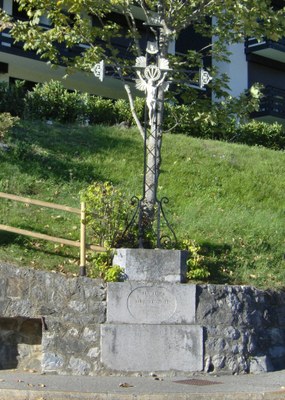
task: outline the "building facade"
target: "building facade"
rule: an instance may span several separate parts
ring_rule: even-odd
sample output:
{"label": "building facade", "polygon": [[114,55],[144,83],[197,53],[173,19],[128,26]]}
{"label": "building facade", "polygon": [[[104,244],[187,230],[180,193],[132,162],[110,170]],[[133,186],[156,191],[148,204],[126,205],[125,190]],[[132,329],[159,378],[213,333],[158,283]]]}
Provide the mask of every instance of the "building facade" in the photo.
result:
{"label": "building facade", "polygon": [[[218,65],[219,70],[229,76],[229,85],[233,96],[237,96],[257,82],[261,83],[264,88],[264,94],[259,112],[255,113],[253,117],[271,122],[275,121],[285,123],[285,36],[279,43],[264,39],[261,43],[254,38],[248,38],[245,43],[230,45],[228,49],[231,54],[229,63],[222,63]],[[123,86],[119,80],[107,76],[103,83],[93,77],[92,73],[77,72],[63,79],[66,73],[64,67],[51,68],[48,64],[33,53],[24,51],[21,44],[14,44],[7,30],[0,33],[0,80],[9,82],[18,79],[33,83],[44,82],[54,79],[62,81],[66,88],[79,90],[110,98],[120,98],[126,96]],[[183,52],[187,47],[189,43],[199,45],[201,41],[190,29],[184,31],[176,43],[176,51]],[[18,10],[17,3],[12,0],[0,0],[0,7],[17,18],[25,18]],[[283,0],[272,0],[276,8],[283,6]],[[80,45],[72,51],[80,53],[83,49],[84,45]],[[40,23],[48,28],[48,21],[42,18]],[[119,43],[123,48],[125,43]]]}

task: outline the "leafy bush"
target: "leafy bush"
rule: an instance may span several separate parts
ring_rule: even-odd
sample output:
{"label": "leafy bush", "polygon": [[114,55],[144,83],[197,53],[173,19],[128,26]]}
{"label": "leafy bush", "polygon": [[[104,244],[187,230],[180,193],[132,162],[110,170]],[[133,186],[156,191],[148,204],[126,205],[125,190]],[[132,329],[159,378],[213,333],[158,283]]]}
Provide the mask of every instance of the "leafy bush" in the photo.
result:
{"label": "leafy bush", "polygon": [[3,140],[10,129],[16,124],[19,119],[18,117],[14,117],[9,113],[0,113],[0,139]]}
{"label": "leafy bush", "polygon": [[13,85],[6,82],[0,82],[0,112],[4,112],[9,113],[13,116],[17,116],[22,117],[24,110],[24,99],[26,91],[24,86],[26,82],[22,81],[16,81]]}
{"label": "leafy bush", "polygon": [[[130,126],[135,124],[131,111],[129,102],[123,99],[120,99],[115,101],[114,105],[114,109],[116,114],[117,123],[124,122],[128,125]],[[134,100],[134,106],[137,116],[141,122],[144,118],[145,100],[144,98],[139,98],[139,97]]]}
{"label": "leafy bush", "polygon": [[196,137],[211,139],[224,140],[235,133],[239,122],[247,120],[251,112],[258,110],[260,99],[262,95],[260,85],[256,84],[247,92],[242,93],[239,97],[233,97],[226,94],[222,100],[213,102],[209,97],[202,97],[197,94],[197,90],[193,93],[189,92],[190,99],[185,98],[185,103],[181,105],[166,104],[165,111],[165,129],[170,130],[174,133],[180,133]]}
{"label": "leafy bush", "polygon": [[167,104],[166,108],[165,129],[172,129],[172,133],[180,133],[195,137],[207,139],[222,140],[250,145],[251,146],[258,145],[277,150],[283,150],[285,147],[285,129],[281,124],[275,123],[269,123],[253,120],[247,123],[237,124],[237,115],[232,115],[232,117],[219,107],[215,107],[215,111],[207,112],[191,112],[189,106],[185,105],[171,106]]}
{"label": "leafy bush", "polygon": [[[241,95],[239,99],[228,96],[225,100],[215,103],[206,98],[200,99],[197,95],[190,104],[179,104],[165,103],[164,122],[164,130],[202,138],[231,141],[252,145],[260,145],[275,149],[284,149],[285,143],[285,135],[283,125],[252,121],[248,123],[239,123],[246,120],[251,112],[257,109],[260,96],[259,88],[254,87],[250,90],[251,96]],[[64,88],[60,81],[53,81],[36,85],[33,91],[27,93],[25,97],[25,116],[32,119],[51,119],[66,123],[89,121],[92,124],[99,124],[110,125],[123,122],[130,126],[134,124],[132,115],[128,101],[121,99],[115,101],[92,95],[80,93],[76,91],[70,92]],[[0,85],[0,110],[4,108],[4,103],[20,115],[21,101],[23,102],[23,88],[20,82],[9,88],[6,84]],[[144,118],[145,98],[135,98],[134,105],[138,117],[142,122]]]}
{"label": "leafy bush", "polygon": [[[86,204],[86,218],[85,223],[91,230],[96,243],[106,247],[106,252],[102,253],[93,253],[91,260],[90,278],[100,277],[107,281],[117,281],[123,279],[123,270],[117,266],[112,266],[113,249],[126,245],[131,248],[134,247],[135,231],[130,233],[127,238],[123,238],[128,222],[128,217],[130,206],[129,202],[123,195],[121,191],[116,188],[109,182],[95,182],[86,189],[82,194],[82,199]],[[204,258],[200,253],[200,247],[192,240],[184,240],[176,247],[186,249],[189,253],[187,264],[188,266],[188,272],[187,276],[189,279],[204,280],[210,276],[210,272],[205,265],[203,265]],[[153,242],[153,237],[151,237],[149,242]]]}
{"label": "leafy bush", "polygon": [[82,200],[86,202],[86,224],[91,230],[96,243],[107,248],[116,248],[122,239],[123,234],[127,225],[128,219],[129,201],[124,197],[122,192],[109,182],[95,182],[88,187],[82,194]]}
{"label": "leafy bush", "polygon": [[129,103],[125,100],[123,99],[119,99],[115,101],[114,106],[114,110],[116,114],[117,123],[125,122],[128,126],[132,125],[133,121],[131,120],[133,119],[132,116]]}
{"label": "leafy bush", "polygon": [[117,122],[116,114],[113,101],[109,99],[104,99],[101,97],[93,96],[89,96],[88,101],[88,118],[90,123],[95,124],[99,124],[112,125]]}
{"label": "leafy bush", "polygon": [[107,249],[107,251],[103,253],[94,253],[91,259],[91,267],[88,275],[91,278],[100,278],[108,282],[114,282],[123,280],[123,269],[116,265],[112,265],[113,252],[111,249]]}
{"label": "leafy bush", "polygon": [[188,268],[187,277],[190,280],[207,280],[210,276],[210,272],[207,266],[204,262],[204,256],[200,254],[201,247],[193,240],[187,239],[182,240],[182,247],[188,251],[188,255],[187,264]]}
{"label": "leafy bush", "polygon": [[[134,125],[134,121],[133,118],[128,101],[123,99],[119,99],[115,101],[109,99],[105,99],[101,97],[95,96],[90,95],[88,99],[88,119],[91,124],[99,124],[112,125],[118,123],[125,122],[129,126]],[[144,99],[140,98],[136,98],[134,102],[134,106],[139,119],[142,120],[144,113]]]}
{"label": "leafy bush", "polygon": [[107,281],[117,281],[122,278],[123,270],[117,266],[112,266],[113,249],[120,246],[122,242],[124,232],[128,222],[129,202],[123,195],[121,191],[113,186],[111,182],[95,182],[86,189],[82,194],[82,200],[86,202],[86,218],[85,222],[88,228],[90,228],[95,242],[106,248],[106,253],[94,253],[91,259],[91,266],[90,277],[100,277]]}
{"label": "leafy bush", "polygon": [[[122,122],[126,122],[130,126],[134,124],[132,115],[129,104],[126,100],[120,99],[115,101],[92,95],[85,93],[83,94],[76,91],[70,92],[58,81],[52,80],[43,84],[37,84],[32,91],[28,92],[25,98],[25,117],[31,119],[56,120],[63,123],[82,122],[87,121],[92,124],[98,124],[111,125]],[[144,107],[145,101],[141,98],[137,98],[134,102],[135,109],[138,115],[139,119],[143,120],[144,112]]]}
{"label": "leafy bush", "polygon": [[236,134],[232,139],[233,141],[250,145],[261,145],[270,148],[279,150],[285,148],[285,132],[284,128],[281,124],[275,123],[271,124],[264,122],[260,122],[254,120],[250,122],[242,125],[237,129]]}
{"label": "leafy bush", "polygon": [[173,133],[179,133],[194,136],[192,128],[193,126],[193,117],[190,108],[190,106],[185,104],[181,105],[174,105],[169,103],[165,103],[164,118],[164,129]]}
{"label": "leafy bush", "polygon": [[79,93],[77,91],[71,92],[64,88],[62,84],[58,81],[50,80],[52,81],[42,84],[37,84],[32,92],[28,92],[25,98],[25,114],[26,118],[35,119],[56,120],[63,123],[72,123],[84,119],[87,112],[86,96]]}

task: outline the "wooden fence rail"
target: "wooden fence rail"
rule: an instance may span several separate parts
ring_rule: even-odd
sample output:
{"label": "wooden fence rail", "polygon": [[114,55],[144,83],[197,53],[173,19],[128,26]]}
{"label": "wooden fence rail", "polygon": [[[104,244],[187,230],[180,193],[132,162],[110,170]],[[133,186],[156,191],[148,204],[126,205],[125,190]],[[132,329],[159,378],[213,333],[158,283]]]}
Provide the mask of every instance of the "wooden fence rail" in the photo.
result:
{"label": "wooden fence rail", "polygon": [[85,204],[83,201],[81,204],[81,208],[74,208],[49,202],[42,201],[0,192],[0,198],[2,198],[15,201],[38,206],[55,209],[73,213],[80,215],[80,241],[75,241],[67,239],[61,238],[56,237],[36,232],[13,227],[6,225],[0,224],[0,230],[19,234],[53,242],[59,243],[65,245],[72,246],[80,248],[80,276],[86,276],[86,250],[87,248],[97,252],[103,252],[107,250],[104,247],[95,245],[91,245],[86,243],[86,226],[84,223],[86,213],[85,208]]}

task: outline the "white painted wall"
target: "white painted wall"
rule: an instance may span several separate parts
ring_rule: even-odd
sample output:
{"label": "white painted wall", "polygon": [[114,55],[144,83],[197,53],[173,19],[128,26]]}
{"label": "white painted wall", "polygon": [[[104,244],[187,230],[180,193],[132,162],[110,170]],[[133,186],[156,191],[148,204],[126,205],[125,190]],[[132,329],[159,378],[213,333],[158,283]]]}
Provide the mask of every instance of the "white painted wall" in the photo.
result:
{"label": "white painted wall", "polygon": [[65,79],[66,72],[65,67],[51,68],[49,64],[42,61],[39,61],[26,57],[17,56],[12,54],[0,52],[0,61],[9,64],[9,74],[4,75],[0,73],[0,80],[6,80],[7,82],[9,76],[17,79],[26,80],[34,82],[46,82],[52,79],[59,80],[68,89],[75,89],[80,91],[98,95],[105,97],[116,98],[126,98],[127,96],[121,81],[113,78],[106,78],[103,83],[96,79],[92,73],[88,73],[78,72],[70,75]]}
{"label": "white painted wall", "polygon": [[3,10],[5,10],[8,14],[12,15],[12,8],[13,8],[12,4],[12,0],[3,0]]}
{"label": "white painted wall", "polygon": [[237,44],[233,44],[228,46],[228,51],[231,52],[230,58],[229,56],[230,61],[229,63],[221,62],[217,62],[213,61],[213,65],[217,66],[221,74],[222,73],[226,73],[229,78],[230,94],[235,97],[239,96],[244,90],[248,89],[248,67],[244,50],[244,43],[239,43]]}

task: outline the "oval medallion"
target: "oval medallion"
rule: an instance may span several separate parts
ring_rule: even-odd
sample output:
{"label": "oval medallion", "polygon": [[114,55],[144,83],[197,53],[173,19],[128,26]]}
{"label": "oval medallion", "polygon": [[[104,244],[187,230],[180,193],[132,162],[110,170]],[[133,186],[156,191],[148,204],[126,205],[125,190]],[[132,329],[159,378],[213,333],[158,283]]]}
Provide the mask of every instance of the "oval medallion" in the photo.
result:
{"label": "oval medallion", "polygon": [[132,316],[134,318],[142,323],[157,323],[166,322],[174,313],[176,309],[177,305],[175,296],[168,290],[163,287],[142,286],[133,290],[128,297],[127,306],[129,312]]}

